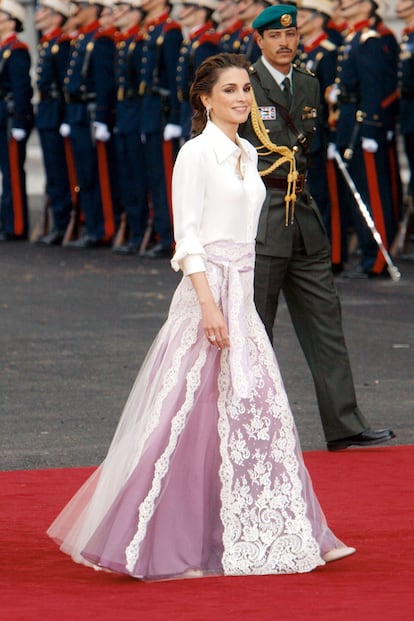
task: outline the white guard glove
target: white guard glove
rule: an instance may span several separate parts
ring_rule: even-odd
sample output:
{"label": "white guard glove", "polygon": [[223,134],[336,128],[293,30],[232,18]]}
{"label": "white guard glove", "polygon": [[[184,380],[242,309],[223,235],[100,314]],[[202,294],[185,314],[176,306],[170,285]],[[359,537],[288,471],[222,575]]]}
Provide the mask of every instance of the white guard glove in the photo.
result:
{"label": "white guard glove", "polygon": [[110,139],[111,135],[107,125],[105,123],[99,122],[94,122],[93,124],[95,132],[95,139],[103,142],[107,142]]}
{"label": "white guard glove", "polygon": [[24,129],[18,128],[12,128],[11,130],[11,134],[14,139],[19,142],[25,139],[26,137],[26,132]]}
{"label": "white guard glove", "polygon": [[394,136],[394,132],[392,130],[388,130],[386,135],[387,141],[391,142],[393,140]]}
{"label": "white guard glove", "polygon": [[180,138],[182,134],[182,129],[180,125],[179,125],[168,123],[165,127],[164,129],[163,138],[166,142],[173,139]]}
{"label": "white guard glove", "polygon": [[328,143],[327,150],[327,158],[328,160],[332,160],[335,159],[336,146],[335,143]]}
{"label": "white guard glove", "polygon": [[59,128],[59,132],[62,137],[65,138],[69,136],[71,132],[71,129],[69,124],[67,123],[62,123]]}
{"label": "white guard glove", "polygon": [[339,88],[337,84],[334,84],[329,92],[328,96],[327,97],[328,101],[332,104],[336,104],[338,100],[339,92]]}
{"label": "white guard glove", "polygon": [[371,153],[376,153],[378,149],[378,144],[376,140],[362,137],[362,147],[366,152]]}

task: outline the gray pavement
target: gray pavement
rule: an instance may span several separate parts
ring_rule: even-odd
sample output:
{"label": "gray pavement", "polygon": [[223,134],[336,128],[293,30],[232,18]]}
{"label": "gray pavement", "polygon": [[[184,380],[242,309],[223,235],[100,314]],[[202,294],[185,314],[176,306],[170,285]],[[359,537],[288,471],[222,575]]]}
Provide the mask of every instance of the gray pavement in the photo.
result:
{"label": "gray pavement", "polygon": [[[0,244],[0,470],[78,466],[96,464],[103,458],[139,367],[152,340],[166,316],[171,295],[180,277],[172,271],[167,260],[153,261],[114,255],[109,249],[73,250],[62,248],[44,248],[25,242]],[[348,281],[338,278],[337,283],[342,302],[345,332],[351,358],[359,404],[374,426],[391,425],[398,435],[393,444],[413,444],[414,437],[414,264],[396,260],[403,277],[397,285],[389,280]],[[282,302],[277,320],[275,346],[304,450],[324,449],[325,445],[310,375],[292,328],[286,307]],[[39,212],[41,196],[31,196],[33,222]]]}

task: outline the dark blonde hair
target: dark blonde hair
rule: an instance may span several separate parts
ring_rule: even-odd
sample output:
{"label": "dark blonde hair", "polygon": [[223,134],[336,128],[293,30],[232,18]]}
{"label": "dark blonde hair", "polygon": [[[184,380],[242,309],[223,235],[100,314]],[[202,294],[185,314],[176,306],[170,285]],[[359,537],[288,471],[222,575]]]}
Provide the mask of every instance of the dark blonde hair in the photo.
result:
{"label": "dark blonde hair", "polygon": [[206,124],[207,120],[206,110],[201,100],[201,96],[211,94],[212,90],[219,78],[219,74],[223,71],[232,68],[237,68],[244,69],[249,73],[250,66],[243,54],[222,53],[209,57],[201,63],[196,72],[195,77],[190,90],[190,99],[194,112],[192,123],[192,131],[193,135],[197,135],[202,132]]}

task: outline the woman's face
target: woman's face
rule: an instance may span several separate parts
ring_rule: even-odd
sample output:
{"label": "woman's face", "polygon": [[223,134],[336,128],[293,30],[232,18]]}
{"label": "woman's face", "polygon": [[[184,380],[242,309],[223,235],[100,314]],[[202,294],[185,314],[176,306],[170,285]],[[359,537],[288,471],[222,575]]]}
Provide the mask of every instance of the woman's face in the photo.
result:
{"label": "woman's face", "polygon": [[250,80],[247,70],[237,67],[232,67],[219,72],[217,81],[212,90],[211,94],[202,96],[202,102],[205,107],[210,109],[210,119],[221,128],[238,125],[245,122],[249,115],[252,99],[252,94]]}

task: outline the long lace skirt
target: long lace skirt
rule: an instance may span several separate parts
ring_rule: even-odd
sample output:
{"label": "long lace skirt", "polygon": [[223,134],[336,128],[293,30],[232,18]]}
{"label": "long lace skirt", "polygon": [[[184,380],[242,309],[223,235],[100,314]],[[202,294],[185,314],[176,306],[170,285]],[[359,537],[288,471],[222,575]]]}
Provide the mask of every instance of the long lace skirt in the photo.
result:
{"label": "long lace skirt", "polygon": [[149,580],[177,577],[194,570],[206,575],[238,575],[307,572],[324,563],[321,556],[328,551],[344,545],[328,527],[303,461],[295,426],[274,353],[253,303],[254,244],[221,242],[207,245],[207,276],[214,295],[228,322],[231,348],[220,351],[209,344],[202,329],[199,305],[190,278],[184,277],[175,292],[167,319],[149,351],[130,394],[105,460],[67,505],[47,532],[75,561]]}

